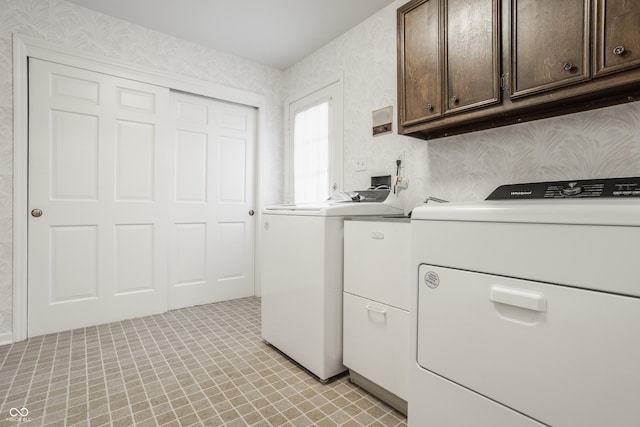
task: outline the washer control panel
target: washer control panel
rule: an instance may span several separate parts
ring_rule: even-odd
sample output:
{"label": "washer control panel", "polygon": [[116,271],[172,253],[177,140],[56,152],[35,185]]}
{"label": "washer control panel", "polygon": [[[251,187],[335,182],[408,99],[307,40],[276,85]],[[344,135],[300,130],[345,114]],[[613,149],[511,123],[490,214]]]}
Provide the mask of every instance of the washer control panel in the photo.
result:
{"label": "washer control panel", "polygon": [[631,178],[612,178],[593,180],[582,180],[566,181],[544,182],[520,184],[513,184],[500,186],[489,195],[485,200],[505,200],[538,199],[577,198],[596,198],[600,197],[609,198],[623,198],[636,197],[640,198],[640,177],[633,177]]}

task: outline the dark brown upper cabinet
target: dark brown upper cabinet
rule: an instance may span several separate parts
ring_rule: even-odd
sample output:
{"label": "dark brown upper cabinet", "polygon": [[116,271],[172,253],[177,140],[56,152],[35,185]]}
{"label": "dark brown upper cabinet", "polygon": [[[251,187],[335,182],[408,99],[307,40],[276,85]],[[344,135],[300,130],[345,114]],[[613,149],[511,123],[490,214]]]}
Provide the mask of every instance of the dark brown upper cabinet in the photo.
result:
{"label": "dark brown upper cabinet", "polygon": [[500,103],[500,83],[499,13],[497,0],[444,0],[445,32],[444,36],[445,52],[444,60],[446,81],[445,113],[453,113]]}
{"label": "dark brown upper cabinet", "polygon": [[441,70],[442,51],[440,41],[440,0],[426,0],[407,9],[397,24],[404,29],[399,34],[399,61],[402,65],[402,71],[399,75],[399,108],[402,112],[402,124],[407,126],[438,118],[442,113],[442,94],[441,83],[442,79]]}
{"label": "dark brown upper cabinet", "polygon": [[412,0],[398,9],[398,133],[425,139],[429,139],[607,106],[640,99],[640,0]]}
{"label": "dark brown upper cabinet", "polygon": [[594,44],[595,48],[595,59],[594,76],[597,77],[633,68],[640,66],[640,0],[596,0],[595,5],[596,39]]}
{"label": "dark brown upper cabinet", "polygon": [[538,93],[585,81],[590,78],[589,57],[590,53],[589,34],[589,0],[512,0],[511,50],[511,98],[515,98]]}
{"label": "dark brown upper cabinet", "polygon": [[398,24],[402,29],[399,33],[399,101],[402,126],[407,126],[500,102],[499,72],[500,68],[498,8],[498,0],[423,0],[410,4],[399,17]]}

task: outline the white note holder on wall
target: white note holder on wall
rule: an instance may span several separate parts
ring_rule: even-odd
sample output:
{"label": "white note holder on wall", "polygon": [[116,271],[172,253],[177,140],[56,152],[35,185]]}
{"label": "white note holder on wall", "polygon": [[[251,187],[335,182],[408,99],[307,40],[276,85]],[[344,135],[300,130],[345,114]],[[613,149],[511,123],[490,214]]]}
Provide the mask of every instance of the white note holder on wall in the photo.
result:
{"label": "white note holder on wall", "polygon": [[373,136],[376,136],[392,132],[393,107],[389,106],[372,112],[372,118]]}

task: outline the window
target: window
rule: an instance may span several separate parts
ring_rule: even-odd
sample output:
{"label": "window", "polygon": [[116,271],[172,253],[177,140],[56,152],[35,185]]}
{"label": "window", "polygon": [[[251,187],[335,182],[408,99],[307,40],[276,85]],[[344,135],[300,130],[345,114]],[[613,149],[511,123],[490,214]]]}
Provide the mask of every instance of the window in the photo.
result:
{"label": "window", "polygon": [[288,140],[287,147],[287,198],[289,202],[296,203],[316,202],[326,200],[332,192],[340,190],[342,185],[342,82],[338,81],[287,103]]}

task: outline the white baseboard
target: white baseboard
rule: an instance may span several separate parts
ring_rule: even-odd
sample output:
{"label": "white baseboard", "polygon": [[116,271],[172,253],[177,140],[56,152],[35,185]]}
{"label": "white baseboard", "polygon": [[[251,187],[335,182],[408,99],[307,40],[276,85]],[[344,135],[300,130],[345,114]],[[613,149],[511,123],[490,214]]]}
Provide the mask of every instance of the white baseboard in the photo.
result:
{"label": "white baseboard", "polygon": [[0,333],[0,346],[11,344],[13,343],[12,334],[11,332],[7,332],[5,333]]}

